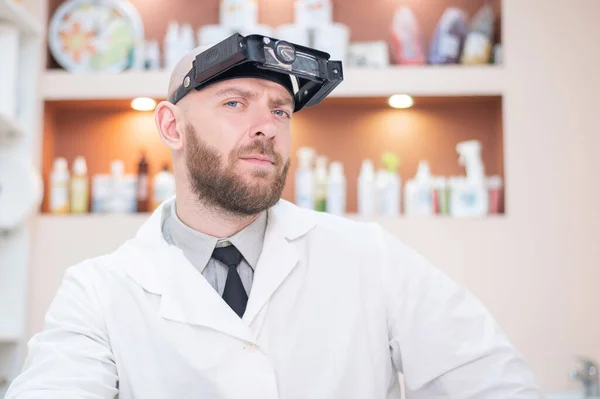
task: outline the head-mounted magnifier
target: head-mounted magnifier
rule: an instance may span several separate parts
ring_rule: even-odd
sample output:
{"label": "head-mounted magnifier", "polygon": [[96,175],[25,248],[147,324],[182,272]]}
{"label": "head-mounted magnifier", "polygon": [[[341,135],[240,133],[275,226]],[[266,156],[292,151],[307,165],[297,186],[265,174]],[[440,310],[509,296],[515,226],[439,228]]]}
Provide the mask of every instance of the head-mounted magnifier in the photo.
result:
{"label": "head-mounted magnifier", "polygon": [[325,52],[260,35],[249,35],[245,37],[239,34],[235,34],[197,55],[190,70],[186,75],[182,83],[170,97],[169,101],[175,104],[192,90],[199,90],[214,82],[235,77],[263,77],[284,84],[294,96],[295,106],[294,112],[320,103],[338,85],[343,81],[342,62],[329,60],[330,55]]}

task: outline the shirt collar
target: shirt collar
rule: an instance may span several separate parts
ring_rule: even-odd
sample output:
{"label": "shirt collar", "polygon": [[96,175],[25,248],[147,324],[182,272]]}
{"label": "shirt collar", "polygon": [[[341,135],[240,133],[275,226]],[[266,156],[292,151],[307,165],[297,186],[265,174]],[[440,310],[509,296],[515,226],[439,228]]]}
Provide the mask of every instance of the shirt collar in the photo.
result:
{"label": "shirt collar", "polygon": [[232,244],[238,249],[248,264],[255,269],[261,254],[267,225],[267,212],[261,212],[257,218],[249,225],[229,238],[220,239],[200,232],[193,229],[182,222],[179,218],[176,211],[176,204],[173,200],[167,222],[167,234],[171,242],[182,250],[186,256],[199,271],[202,272],[211,258],[214,248],[218,246],[224,246]]}

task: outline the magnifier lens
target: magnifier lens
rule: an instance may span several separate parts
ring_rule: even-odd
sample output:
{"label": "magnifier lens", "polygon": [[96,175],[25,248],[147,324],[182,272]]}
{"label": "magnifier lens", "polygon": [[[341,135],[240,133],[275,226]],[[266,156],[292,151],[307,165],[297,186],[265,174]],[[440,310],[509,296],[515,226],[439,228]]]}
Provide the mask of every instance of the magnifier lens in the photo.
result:
{"label": "magnifier lens", "polygon": [[276,55],[279,61],[286,64],[291,64],[295,61],[296,57],[296,53],[295,48],[291,44],[284,41],[279,41],[276,45]]}

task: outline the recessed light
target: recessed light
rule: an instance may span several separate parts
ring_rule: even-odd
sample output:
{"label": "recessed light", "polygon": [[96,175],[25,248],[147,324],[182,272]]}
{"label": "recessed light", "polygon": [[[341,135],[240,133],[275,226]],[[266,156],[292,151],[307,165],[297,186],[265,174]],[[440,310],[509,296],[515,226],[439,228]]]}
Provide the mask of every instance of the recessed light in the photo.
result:
{"label": "recessed light", "polygon": [[131,102],[131,106],[134,110],[141,111],[150,111],[154,110],[156,106],[156,102],[154,99],[145,97],[140,97],[133,99]]}
{"label": "recessed light", "polygon": [[401,109],[409,108],[414,105],[414,101],[412,97],[408,95],[404,94],[400,94],[396,95],[392,95],[388,100],[388,103],[391,107]]}

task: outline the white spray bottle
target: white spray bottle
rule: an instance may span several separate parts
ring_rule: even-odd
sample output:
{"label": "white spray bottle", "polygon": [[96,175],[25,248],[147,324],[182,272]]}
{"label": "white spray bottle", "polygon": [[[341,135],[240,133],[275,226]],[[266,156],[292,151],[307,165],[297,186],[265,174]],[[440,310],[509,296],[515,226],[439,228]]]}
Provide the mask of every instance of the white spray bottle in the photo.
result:
{"label": "white spray bottle", "polygon": [[329,213],[340,216],[344,215],[346,211],[346,181],[343,166],[340,162],[335,161],[330,163],[329,168],[328,185],[326,205],[326,211]]}
{"label": "white spray bottle", "polygon": [[371,159],[364,159],[360,170],[357,187],[358,212],[360,216],[367,217],[375,216],[377,207],[376,196],[375,168]]}
{"label": "white spray bottle", "polygon": [[457,144],[456,149],[459,154],[459,163],[466,168],[466,177],[455,178],[452,182],[450,204],[451,215],[457,217],[474,217],[486,215],[489,209],[488,194],[486,186],[485,172],[481,156],[481,143],[476,140],[462,142]]}
{"label": "white spray bottle", "polygon": [[298,168],[295,174],[295,202],[298,207],[314,210],[315,208],[314,200],[315,196],[315,181],[314,172],[312,166],[312,162],[315,155],[315,150],[310,147],[302,147],[297,150],[298,163]]}
{"label": "white spray bottle", "polygon": [[414,178],[407,181],[405,188],[405,215],[412,216],[428,217],[434,215],[433,192],[433,182],[430,170],[429,163],[423,160],[419,162],[417,172]]}

